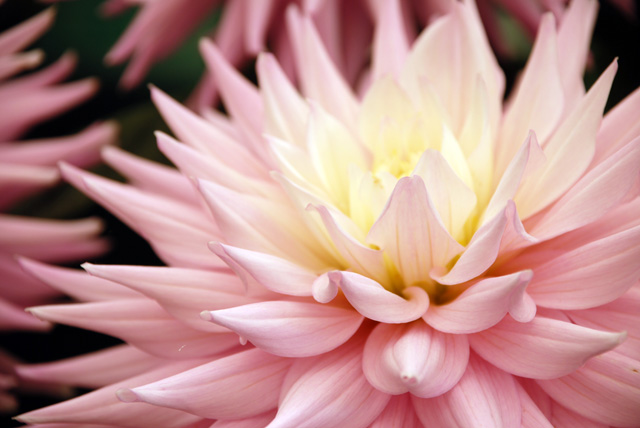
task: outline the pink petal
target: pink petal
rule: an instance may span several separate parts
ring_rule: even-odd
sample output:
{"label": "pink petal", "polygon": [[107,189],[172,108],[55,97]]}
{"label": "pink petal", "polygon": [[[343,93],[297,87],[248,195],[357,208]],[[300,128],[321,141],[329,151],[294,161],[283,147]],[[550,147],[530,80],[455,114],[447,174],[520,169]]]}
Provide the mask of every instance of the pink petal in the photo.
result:
{"label": "pink petal", "polygon": [[437,273],[443,269],[436,269],[430,273],[432,278],[442,284],[449,285],[462,283],[477,277],[489,268],[495,261],[499,253],[524,247],[535,243],[535,239],[526,233],[518,216],[515,204],[511,201],[507,201],[506,206],[491,220],[478,229],[462,254],[450,271],[442,276]]}
{"label": "pink petal", "polygon": [[339,224],[334,216],[325,206],[317,205],[313,205],[308,208],[314,210],[320,215],[320,217],[330,236],[332,241],[341,257],[344,258],[351,270],[377,280],[386,284],[390,283],[389,274],[384,262],[384,255],[382,251],[373,249],[359,242]]}
{"label": "pink petal", "polygon": [[429,149],[424,152],[412,174],[419,175],[424,181],[430,197],[445,227],[453,237],[459,237],[463,232],[463,228],[468,218],[476,207],[477,199],[476,195],[458,176],[441,153],[433,149]]}
{"label": "pink petal", "polygon": [[398,77],[409,51],[409,44],[406,36],[400,3],[398,0],[385,1],[378,12],[378,23],[376,26],[373,43],[373,63],[372,67],[373,77],[373,81],[377,81],[379,78],[388,73],[392,74],[394,77]]}
{"label": "pink petal", "polygon": [[302,359],[295,361],[285,379],[282,389],[277,416],[267,428],[282,428],[286,427],[307,428],[326,426],[348,426],[352,428],[365,428],[380,414],[391,397],[375,389],[367,381],[362,372],[362,346],[360,341],[353,341],[332,352],[314,358]]}
{"label": "pink petal", "polygon": [[251,177],[260,176],[265,177],[265,167],[243,144],[228,135],[216,125],[195,114],[157,88],[152,86],[151,91],[152,100],[175,135],[184,143],[189,145],[199,152],[218,157],[220,153],[224,153],[224,162],[232,169]]}
{"label": "pink petal", "polygon": [[102,157],[105,162],[124,176],[136,187],[152,193],[169,196],[185,203],[194,205],[200,203],[197,192],[190,181],[174,168],[133,155],[118,148],[111,146],[107,146],[102,151]]}
{"label": "pink petal", "polygon": [[638,165],[640,161],[640,138],[636,138],[585,174],[576,184],[555,203],[531,229],[531,234],[540,239],[549,239],[588,224],[598,219],[616,205],[624,198],[635,183],[638,173]]}
{"label": "pink petal", "polygon": [[316,279],[317,275],[311,271],[287,260],[267,254],[248,250],[219,243],[211,243],[210,248],[223,259],[228,258],[234,262],[232,267],[237,266],[266,288],[277,293],[295,296],[308,296],[312,295],[311,286]]}
{"label": "pink petal", "polygon": [[596,150],[592,164],[592,166],[599,164],[629,142],[640,136],[640,123],[634,119],[640,106],[640,89],[636,89],[622,101],[613,108],[605,115],[598,133],[597,138]]}
{"label": "pink petal", "polygon": [[305,245],[308,238],[308,233],[298,217],[287,206],[265,198],[239,193],[205,180],[198,180],[198,185],[214,215],[229,244],[250,250],[272,254],[295,261],[300,259],[300,264],[312,266],[318,262],[312,249]]}
{"label": "pink petal", "polygon": [[582,78],[587,62],[593,29],[597,15],[598,5],[596,1],[572,1],[564,11],[559,27],[557,40],[558,44],[558,55],[562,62],[560,69],[561,78],[564,89],[566,108],[572,108],[584,94],[584,83]]}
{"label": "pink petal", "polygon": [[358,329],[364,318],[360,314],[350,309],[312,303],[281,301],[269,301],[202,313],[203,318],[229,328],[258,347],[272,354],[287,357],[306,357],[321,354],[332,350],[346,342]]}
{"label": "pink petal", "polygon": [[590,358],[614,348],[624,340],[626,333],[612,333],[595,330],[558,320],[538,316],[528,323],[520,323],[507,316],[502,321],[489,330],[469,336],[471,348],[489,362],[499,368],[515,375],[537,379],[552,379],[571,373],[583,365]]}
{"label": "pink petal", "polygon": [[560,404],[582,416],[604,424],[625,427],[635,427],[640,419],[640,367],[637,359],[627,357],[612,351],[589,360],[582,368],[567,376],[557,379],[537,381],[544,391]]}
{"label": "pink petal", "polygon": [[448,392],[437,397],[428,399],[413,397],[414,408],[423,426],[462,428],[479,426],[496,427],[513,427],[520,426],[521,418],[521,408],[515,381],[512,376],[488,364],[476,356],[472,355],[466,371],[459,382]]}
{"label": "pink petal", "polygon": [[270,158],[266,145],[261,137],[263,126],[263,119],[264,115],[262,101],[256,88],[237,71],[224,57],[211,40],[203,39],[200,44],[200,50],[209,70],[213,74],[225,105],[233,118],[237,120],[243,132],[247,134],[253,154],[267,162]]}
{"label": "pink petal", "polygon": [[219,231],[217,226],[207,214],[198,207],[186,204],[174,199],[140,191],[130,186],[124,185],[77,169],[66,164],[61,164],[60,167],[65,179],[98,201],[121,218],[127,224],[138,232],[150,243],[161,258],[170,265],[199,268],[218,268],[224,266],[223,262],[211,255],[206,246],[208,241],[219,238]]}
{"label": "pink petal", "polygon": [[636,262],[640,257],[640,225],[628,230],[614,234],[553,257],[550,261],[534,268],[535,275],[527,291],[539,306],[559,309],[585,309],[605,304],[619,297],[637,281],[640,275],[640,265]]}
{"label": "pink petal", "polygon": [[405,288],[402,292],[404,298],[387,290],[375,281],[356,273],[335,271],[328,274],[331,281],[340,287],[348,300],[359,313],[368,318],[376,321],[395,324],[414,321],[424,315],[429,306],[429,297],[423,289],[418,287]]}
{"label": "pink petal", "polygon": [[98,90],[99,84],[95,79],[89,78],[83,80],[42,88],[38,88],[24,93],[18,98],[12,97],[10,107],[6,105],[7,100],[0,99],[0,108],[3,113],[0,117],[0,141],[14,140],[26,132],[31,126],[52,118],[66,111],[87,100]]}
{"label": "pink petal", "polygon": [[40,320],[25,312],[23,307],[17,306],[10,302],[0,298],[0,332],[9,332],[17,330],[32,331],[46,331],[51,328],[51,324]]}
{"label": "pink petal", "polygon": [[121,381],[159,366],[162,361],[159,359],[128,345],[121,345],[80,356],[52,362],[18,366],[16,369],[19,375],[23,379],[75,386],[86,388],[97,388]]}
{"label": "pink petal", "polygon": [[505,115],[498,139],[498,144],[496,148],[496,172],[500,177],[513,157],[531,129],[535,130],[539,141],[545,142],[555,128],[563,111],[563,93],[558,61],[555,24],[552,14],[546,14],[542,18],[535,43],[518,86],[509,99],[509,107]]}
{"label": "pink petal", "polygon": [[8,30],[4,31],[0,37],[0,55],[6,55],[18,52],[27,47],[36,40],[52,25],[55,16],[55,12],[53,8],[49,8],[16,26]]}
{"label": "pink petal", "polygon": [[428,324],[439,331],[456,334],[468,334],[478,332],[492,327],[505,317],[507,313],[520,322],[530,322],[536,314],[536,306],[525,290],[532,277],[531,271],[524,271],[509,275],[481,280],[468,288],[451,302],[443,305],[432,305],[423,317]]}
{"label": "pink petal", "polygon": [[93,277],[80,270],[48,265],[37,261],[25,258],[19,258],[18,261],[24,270],[48,285],[80,301],[96,301],[142,297],[139,293],[107,280]]}
{"label": "pink petal", "polygon": [[221,309],[254,302],[258,300],[245,296],[244,288],[238,278],[231,272],[219,272],[191,269],[168,267],[125,266],[113,265],[94,265],[86,263],[81,266],[92,275],[122,284],[156,301],[170,314],[196,330],[215,333],[228,332],[228,330],[206,322],[199,316],[203,310],[212,308]]}
{"label": "pink petal", "polygon": [[413,405],[410,393],[392,397],[387,405],[382,412],[368,428],[423,428],[413,408]]}
{"label": "pink petal", "polygon": [[171,409],[160,408],[146,404],[131,405],[119,401],[115,394],[117,390],[124,387],[132,387],[167,377],[191,368],[202,363],[201,360],[174,362],[165,366],[129,379],[102,388],[71,400],[20,415],[16,419],[24,423],[33,424],[48,423],[64,423],[65,428],[77,424],[92,424],[98,421],[104,424],[126,428],[139,428],[143,426],[163,428],[181,428],[202,419],[194,415]]}
{"label": "pink petal", "polygon": [[309,111],[308,106],[288,79],[273,55],[269,53],[263,53],[258,56],[256,67],[260,86],[260,90],[265,107],[266,132],[295,145],[303,146],[306,138],[306,127]]}
{"label": "pink petal", "polygon": [[484,222],[489,221],[502,210],[503,210],[507,203],[514,198],[520,185],[524,179],[539,169],[545,161],[545,157],[536,137],[535,132],[530,131],[526,139],[516,154],[510,161],[504,173],[500,179],[488,205],[483,214]]}
{"label": "pink petal", "polygon": [[420,319],[410,324],[397,325],[379,324],[368,337],[364,350],[363,359],[363,370],[368,381],[378,390],[395,395],[411,392],[414,396],[428,398],[444,394],[457,384],[465,371],[469,356],[469,348],[466,336],[445,334],[432,329]]}
{"label": "pink petal", "polygon": [[614,61],[602,74],[589,90],[585,96],[561,123],[543,147],[547,161],[535,177],[530,177],[521,187],[515,199],[521,218],[525,219],[545,208],[571,187],[586,170],[592,159],[595,151],[596,136],[613,79],[617,70],[617,61]]}
{"label": "pink petal", "polygon": [[616,352],[631,358],[637,358],[640,354],[640,323],[636,322],[638,314],[640,314],[640,287],[636,286],[628,290],[624,295],[612,302],[601,306],[585,310],[567,312],[571,321],[579,325],[600,330],[611,331],[627,331],[627,336],[626,341],[616,348]]}
{"label": "pink petal", "polygon": [[130,389],[122,389],[117,392],[119,398],[126,402],[143,402],[163,407],[182,410],[202,417],[214,419],[237,419],[255,416],[277,407],[278,393],[292,360],[277,357],[256,349],[247,350],[210,362],[156,382]]}
{"label": "pink petal", "polygon": [[462,251],[462,247],[448,233],[441,221],[426,190],[423,180],[418,176],[403,178],[399,180],[383,212],[371,229],[367,238],[369,242],[375,244],[387,253],[395,265],[407,286],[425,282],[429,277],[429,273],[433,267],[443,267],[456,255]]}
{"label": "pink petal", "polygon": [[351,89],[331,59],[310,18],[301,16],[296,7],[288,7],[287,12],[287,21],[288,29],[293,46],[293,51],[296,65],[305,97],[315,100],[332,115],[346,124],[355,124],[358,110],[356,99]]}
{"label": "pink petal", "polygon": [[33,307],[28,310],[38,318],[96,331],[117,337],[142,350],[156,356],[173,359],[185,359],[216,355],[238,345],[237,337],[230,333],[205,333],[194,330],[171,317],[154,301],[144,299],[131,299],[92,303],[56,305]]}

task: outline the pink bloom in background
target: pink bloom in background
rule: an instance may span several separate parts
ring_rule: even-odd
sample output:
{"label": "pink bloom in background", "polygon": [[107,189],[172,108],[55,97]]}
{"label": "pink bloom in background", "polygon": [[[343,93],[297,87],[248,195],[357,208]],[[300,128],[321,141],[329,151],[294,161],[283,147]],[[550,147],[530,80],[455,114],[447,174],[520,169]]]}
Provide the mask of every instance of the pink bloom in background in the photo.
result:
{"label": "pink bloom in background", "polygon": [[[115,139],[115,125],[106,123],[94,125],[74,136],[25,141],[17,140],[33,126],[56,116],[87,100],[97,90],[97,83],[92,79],[59,85],[72,71],[76,60],[72,54],[66,54],[55,63],[40,71],[15,77],[24,71],[37,67],[43,59],[43,52],[35,50],[22,52],[24,48],[33,43],[52,23],[54,16],[50,9],[0,34],[0,209],[5,213],[18,201],[58,182],[60,178],[56,163],[62,160],[81,166],[87,166],[99,160],[99,148]],[[46,330],[49,326],[23,311],[25,307],[46,302],[60,293],[23,271],[15,258],[17,254],[48,262],[68,262],[95,256],[105,251],[105,242],[97,236],[101,231],[101,222],[97,219],[65,221],[23,217],[2,213],[0,219],[0,331],[23,330]],[[3,354],[0,358],[0,409],[9,409],[15,406],[14,399],[4,391],[17,383],[11,368],[13,359]]]}
{"label": "pink bloom in background", "polygon": [[81,302],[30,308],[38,318],[114,335],[127,344],[63,361],[20,367],[17,371],[26,378],[98,389],[90,394],[19,416],[24,423],[131,427],[515,427],[637,426],[640,416],[640,226],[639,171],[640,161],[640,92],[636,91],[603,118],[603,111],[618,64],[614,61],[587,92],[581,81],[598,4],[590,0],[574,0],[557,27],[553,14],[544,15],[528,62],[514,91],[503,105],[504,80],[471,0],[454,4],[450,12],[434,20],[416,40],[409,40],[399,1],[384,2],[374,34],[369,82],[358,97],[332,60],[312,20],[293,7],[286,12],[299,91],[293,86],[273,54],[263,53],[257,58],[258,89],[243,78],[211,41],[203,41],[201,50],[230,116],[212,113],[199,117],[154,87],[151,97],[179,140],[158,132],[158,147],[178,167],[178,171],[110,148],[104,151],[104,160],[130,179],[130,185],[115,182],[63,164],[63,177],[110,210],[146,238],[168,267],[84,265],[87,274],[22,258],[24,269]]}
{"label": "pink bloom in background", "polygon": [[[349,83],[354,84],[367,77],[361,74],[369,55],[368,50],[374,23],[379,21],[385,0],[238,0],[225,2],[221,0],[166,0],[160,1],[138,0],[105,0],[102,9],[105,16],[114,15],[136,5],[140,9],[130,26],[107,55],[105,61],[112,66],[130,61],[119,84],[123,87],[129,89],[141,83],[153,65],[173,53],[196,28],[223,5],[222,18],[212,36],[225,58],[236,68],[255,56],[269,45],[290,78],[294,75],[291,42],[286,38],[285,11],[288,4],[298,4],[307,16],[311,16],[328,53]],[[526,35],[532,39],[545,11],[552,11],[559,23],[568,0],[477,0],[478,7],[492,45],[503,56],[513,56],[498,22],[499,12],[504,11],[519,23]],[[415,37],[414,25],[417,20],[423,28],[429,21],[448,12],[456,2],[451,0],[402,0],[401,4],[405,28],[411,38]],[[211,107],[219,93],[211,76],[205,75],[188,103],[198,111]],[[615,4],[630,17],[635,12],[632,0],[615,0]]]}

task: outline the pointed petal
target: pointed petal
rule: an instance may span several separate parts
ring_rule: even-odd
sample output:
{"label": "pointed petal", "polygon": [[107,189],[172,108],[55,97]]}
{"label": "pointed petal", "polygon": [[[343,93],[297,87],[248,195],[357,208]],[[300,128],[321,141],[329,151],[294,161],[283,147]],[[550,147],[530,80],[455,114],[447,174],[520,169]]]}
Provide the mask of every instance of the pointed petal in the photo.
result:
{"label": "pointed petal", "polygon": [[165,120],[179,140],[189,145],[199,152],[209,154],[213,156],[220,156],[220,153],[224,153],[224,162],[233,169],[251,177],[265,176],[264,165],[240,142],[235,140],[213,123],[195,114],[157,88],[151,86],[151,98]]}
{"label": "pointed petal", "polygon": [[58,361],[20,366],[15,368],[22,379],[69,385],[86,388],[97,388],[124,380],[159,366],[162,360],[148,354],[128,345],[121,345],[87,354]]}
{"label": "pointed petal", "polygon": [[202,418],[191,414],[171,409],[161,408],[145,404],[132,405],[121,402],[116,396],[116,391],[121,388],[128,387],[133,387],[160,379],[183,371],[202,363],[201,359],[188,361],[174,362],[165,366],[132,378],[119,382],[70,400],[20,415],[16,419],[24,423],[32,424],[49,423],[64,423],[65,428],[77,424],[93,424],[97,421],[103,424],[126,428],[139,428],[143,426],[151,426],[161,428],[182,428]]}
{"label": "pointed petal", "polygon": [[409,286],[427,281],[432,267],[443,267],[456,255],[461,252],[462,248],[449,234],[443,225],[426,190],[423,180],[417,176],[402,178],[396,186],[385,209],[370,231],[367,240],[381,248],[391,258],[405,282]]}
{"label": "pointed petal", "polygon": [[640,354],[640,323],[636,322],[638,313],[640,315],[640,287],[636,286],[628,291],[620,298],[608,304],[586,310],[576,311],[572,311],[568,313],[571,321],[579,325],[595,329],[609,331],[627,331],[627,336],[626,341],[616,348],[616,352],[627,356],[631,358],[637,358]]}
{"label": "pointed petal", "polygon": [[156,356],[172,359],[188,359],[214,355],[237,346],[237,337],[230,333],[205,333],[194,330],[174,319],[153,301],[145,299],[133,299],[91,303],[41,306],[28,309],[38,318],[96,331],[117,337],[142,350]]}
{"label": "pointed petal", "polygon": [[298,146],[303,146],[305,139],[307,118],[309,113],[308,106],[288,79],[273,55],[269,53],[263,53],[258,56],[256,67],[260,85],[260,89],[265,108],[265,129],[268,134],[272,135]]}
{"label": "pointed petal", "polygon": [[198,186],[222,231],[228,243],[234,246],[281,257],[311,268],[320,268],[325,267],[324,263],[320,262],[311,243],[311,238],[304,225],[291,207],[273,200],[246,194],[242,194],[205,180],[198,180]]}
{"label": "pointed petal", "polygon": [[640,162],[640,138],[636,138],[585,174],[576,184],[563,195],[558,200],[531,229],[531,234],[542,240],[554,237],[588,224],[596,220],[618,204],[628,193],[636,181]]}
{"label": "pointed petal", "polygon": [[413,173],[420,176],[423,180],[435,207],[447,230],[454,238],[462,235],[464,225],[475,208],[477,200],[476,195],[458,176],[452,169],[440,152],[429,149],[422,156]]}
{"label": "pointed petal", "polygon": [[509,107],[505,115],[498,139],[498,145],[496,149],[496,171],[499,178],[526,138],[530,130],[535,131],[539,141],[545,142],[555,128],[562,114],[564,101],[558,61],[555,25],[555,20],[549,12],[542,18],[534,46],[524,70],[522,78],[517,87],[511,96]]}
{"label": "pointed petal", "polygon": [[228,332],[228,329],[220,328],[204,321],[199,315],[203,310],[215,308],[220,309],[256,302],[256,300],[246,296],[240,280],[231,272],[218,272],[192,269],[169,267],[160,267],[105,265],[95,265],[86,263],[81,266],[92,275],[122,284],[156,301],[170,314],[196,330],[218,333]]}
{"label": "pointed petal", "polygon": [[269,301],[213,311],[207,311],[202,314],[203,318],[231,329],[256,346],[272,354],[287,357],[307,357],[325,353],[332,350],[346,342],[358,329],[363,320],[362,316],[355,310],[314,303],[279,301]]}
{"label": "pointed petal", "polygon": [[133,155],[115,147],[107,146],[102,151],[102,157],[104,161],[127,178],[135,187],[151,192],[172,197],[182,202],[189,204],[198,204],[199,200],[191,182],[185,177],[180,174],[176,169]]}
{"label": "pointed petal", "polygon": [[379,390],[394,395],[410,392],[414,396],[426,398],[438,396],[447,392],[459,381],[465,371],[469,356],[469,348],[466,336],[445,334],[431,328],[420,319],[410,324],[397,325],[380,324],[371,332],[365,346],[363,357],[363,370],[368,381]]}
{"label": "pointed petal", "polygon": [[378,283],[364,276],[350,272],[335,271],[329,273],[330,281],[339,285],[349,302],[359,313],[372,320],[387,323],[405,323],[418,319],[427,311],[429,304],[429,297],[423,289],[418,287],[405,288],[402,293],[404,298],[387,290]]}
{"label": "pointed petal", "polygon": [[254,155],[266,162],[270,158],[267,147],[262,138],[263,120],[264,115],[262,101],[256,88],[229,63],[211,40],[202,39],[200,43],[200,51],[210,72],[213,73],[226,108],[230,111],[232,117],[237,120],[242,131],[247,133],[250,147]]}
{"label": "pointed petal", "polygon": [[412,397],[416,413],[424,426],[462,428],[473,426],[502,427],[515,427],[520,425],[521,417],[521,408],[515,382],[512,376],[486,363],[476,356],[472,354],[466,371],[459,382],[448,392],[440,396],[428,399]]}
{"label": "pointed petal", "polygon": [[317,275],[311,271],[287,260],[267,254],[248,250],[219,243],[210,244],[210,248],[217,254],[226,256],[232,260],[242,269],[251,276],[259,283],[268,289],[277,293],[295,296],[309,296],[313,293],[311,289],[313,283],[316,279]]}
{"label": "pointed petal", "polygon": [[390,284],[389,275],[385,265],[383,252],[364,245],[358,241],[350,234],[341,227],[332,213],[324,206],[316,206],[309,206],[319,214],[330,236],[332,241],[341,257],[344,258],[351,270],[376,280],[381,283]]}
{"label": "pointed petal", "polygon": [[612,301],[620,296],[634,284],[640,276],[640,265],[636,262],[640,257],[640,225],[586,244],[560,255],[556,255],[549,261],[534,268],[535,275],[527,291],[538,305],[557,309],[585,309],[601,305]]}
{"label": "pointed petal", "polygon": [[469,336],[470,343],[473,350],[496,367],[519,376],[538,379],[548,379],[560,377],[575,371],[590,358],[614,348],[624,340],[626,333],[612,333],[594,330],[558,320],[538,316],[528,323],[519,323],[506,316],[501,322],[489,330]]}
{"label": "pointed petal", "polygon": [[372,58],[373,56],[372,74],[372,78],[374,82],[384,75],[390,73],[395,77],[399,76],[409,51],[409,44],[406,36],[400,3],[398,0],[385,1],[378,12],[379,17],[374,36]]}
{"label": "pointed petal", "polygon": [[586,170],[593,158],[595,151],[596,136],[611,86],[617,70],[617,61],[614,61],[602,74],[579,103],[562,122],[549,140],[542,145],[547,161],[535,177],[531,177],[521,186],[515,199],[521,218],[525,219],[543,209],[560,196],[575,183]]}
{"label": "pointed petal", "polygon": [[80,301],[96,301],[142,297],[139,293],[107,280],[93,277],[89,275],[81,270],[48,265],[37,261],[26,258],[19,258],[18,261],[23,269],[50,286]]}
{"label": "pointed petal", "polygon": [[257,349],[252,349],[228,356],[161,380],[131,389],[122,389],[117,392],[119,398],[126,402],[144,402],[158,406],[181,410],[206,418],[217,419],[235,419],[256,416],[277,406],[278,392],[292,360],[274,356]]}
{"label": "pointed petal", "polygon": [[284,381],[277,416],[267,428],[309,428],[323,426],[348,426],[354,428],[365,428],[378,416],[389,400],[390,396],[375,389],[367,381],[362,372],[362,345],[360,341],[354,341],[330,353],[314,358],[296,360]]}
{"label": "pointed petal", "polygon": [[116,214],[126,223],[144,237],[153,247],[160,257],[169,264],[191,267],[217,268],[225,266],[220,260],[212,256],[205,245],[208,241],[219,238],[219,230],[215,222],[201,208],[183,203],[175,199],[143,192],[131,187],[82,171],[67,164],[61,164],[60,169],[65,179]]}
{"label": "pointed petal", "polygon": [[590,359],[582,368],[567,376],[557,379],[545,380],[537,382],[552,398],[567,408],[583,416],[606,425],[633,427],[640,419],[640,408],[637,404],[640,400],[640,368],[637,359],[626,357],[614,351]]}
{"label": "pointed petal", "polygon": [[462,254],[456,263],[449,272],[443,275],[438,275],[438,268],[431,273],[432,277],[440,283],[448,285],[461,283],[473,279],[488,269],[494,262],[500,252],[505,252],[507,248],[511,250],[534,243],[536,240],[526,233],[519,218],[513,201],[507,201],[506,207],[491,220],[478,229]]}
{"label": "pointed petal", "polygon": [[351,89],[331,59],[310,18],[301,16],[300,12],[294,7],[288,7],[287,12],[287,22],[289,34],[294,35],[293,50],[296,65],[305,97],[315,100],[325,109],[343,123],[348,124],[355,124],[358,110],[357,101]]}
{"label": "pointed petal", "polygon": [[423,317],[428,324],[440,331],[456,334],[469,334],[485,330],[497,324],[508,312],[520,322],[528,322],[532,320],[536,312],[535,304],[525,291],[528,284],[532,277],[532,271],[524,271],[504,276],[484,279],[471,286],[451,302],[444,305],[432,305]]}

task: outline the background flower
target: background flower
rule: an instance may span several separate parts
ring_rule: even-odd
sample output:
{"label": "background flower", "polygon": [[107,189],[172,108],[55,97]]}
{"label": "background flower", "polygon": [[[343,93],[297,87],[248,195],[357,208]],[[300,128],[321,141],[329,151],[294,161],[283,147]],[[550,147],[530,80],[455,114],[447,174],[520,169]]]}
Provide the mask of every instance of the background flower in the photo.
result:
{"label": "background flower", "polygon": [[[83,275],[25,261],[26,268],[80,299],[99,302],[32,309],[40,317],[117,335],[132,345],[67,362],[22,368],[23,374],[53,381],[87,382],[86,373],[99,373],[92,386],[117,383],[75,400],[22,416],[32,422],[109,423],[122,426],[208,426],[215,420],[243,419],[260,427],[276,416],[271,426],[388,424],[406,418],[401,424],[466,425],[485,416],[505,426],[548,419],[558,425],[584,425],[588,419],[615,426],[631,426],[637,419],[638,381],[634,376],[637,335],[628,317],[636,311],[638,147],[635,94],[607,116],[600,131],[598,125],[616,67],[613,63],[585,96],[581,81],[596,4],[577,0],[556,35],[552,16],[546,16],[528,65],[503,114],[501,105],[504,80],[489,50],[472,7],[462,6],[432,24],[409,51],[398,8],[387,11],[374,45],[373,84],[359,101],[331,62],[311,22],[291,12],[289,25],[296,37],[295,56],[305,102],[289,84],[274,58],[266,55],[258,60],[259,94],[232,69],[213,45],[204,43],[203,53],[219,82],[232,122],[216,114],[203,121],[156,89],[152,97],[184,145],[159,134],[159,146],[184,174],[152,165],[111,149],[105,158],[132,179],[135,187],[114,183],[65,166],[65,176],[137,229],[171,268],[85,266],[96,277],[83,288],[74,287]],[[408,63],[381,60],[380,52],[407,55]],[[111,394],[117,391],[121,401],[142,401],[169,409],[118,403]],[[241,351],[229,329],[253,344]],[[211,249],[220,260],[205,251],[204,242],[214,239]],[[472,405],[459,405],[462,396],[471,397]],[[197,193],[187,177],[197,177]],[[198,318],[204,302],[212,307]],[[428,364],[414,356],[429,354]],[[135,361],[125,367],[115,361]],[[212,212],[204,210],[199,194]]]}
{"label": "background flower", "polygon": [[[21,52],[50,27],[54,17],[52,9],[46,11],[0,34],[0,208],[3,212],[0,218],[0,331],[30,330],[41,331],[51,327],[24,312],[24,307],[51,301],[59,293],[22,271],[15,257],[21,255],[48,262],[67,262],[90,258],[102,253],[106,248],[105,242],[97,236],[101,231],[101,222],[94,218],[73,221],[51,220],[9,214],[12,207],[31,194],[56,184],[61,179],[55,164],[62,160],[81,166],[91,165],[98,160],[100,147],[115,140],[115,125],[107,123],[97,124],[73,136],[35,139],[23,141],[18,140],[34,125],[54,117],[82,103],[95,92],[97,83],[93,78],[60,85],[72,72],[76,59],[70,52],[50,66],[34,73],[19,75],[26,70],[36,68],[44,58],[40,50]],[[15,411],[17,403],[6,390],[17,387],[34,389],[37,383],[21,383],[14,373],[15,360],[3,351],[0,360],[0,410]]]}
{"label": "background flower", "polygon": [[[153,65],[171,55],[190,34],[209,17],[221,13],[220,21],[211,34],[222,53],[231,64],[239,68],[268,46],[275,53],[284,69],[290,77],[294,77],[291,46],[284,31],[285,11],[288,4],[297,4],[313,19],[330,56],[350,83],[354,84],[366,77],[362,75],[367,58],[366,46],[371,37],[374,23],[378,22],[383,0],[357,0],[346,2],[334,0],[244,0],[229,2],[218,0],[203,0],[194,3],[188,0],[147,1],[143,0],[106,0],[100,9],[105,16],[117,15],[130,8],[137,7],[139,11],[132,23],[105,57],[105,61],[113,66],[130,60],[120,82],[121,87],[130,89],[141,83]],[[514,34],[522,34],[526,40],[532,41],[543,13],[551,10],[559,23],[566,7],[567,0],[479,0],[477,4],[491,43],[501,56],[514,58],[517,54],[519,38]],[[406,30],[411,38],[415,37],[415,23],[419,22],[422,29],[429,21],[449,11],[453,2],[449,0],[432,0],[426,1],[406,0],[401,2]],[[200,111],[213,105],[217,100],[218,92],[211,77],[205,74],[189,102],[190,106]],[[629,17],[635,12],[632,0],[617,0],[612,2]],[[511,23],[508,31],[504,28]]]}

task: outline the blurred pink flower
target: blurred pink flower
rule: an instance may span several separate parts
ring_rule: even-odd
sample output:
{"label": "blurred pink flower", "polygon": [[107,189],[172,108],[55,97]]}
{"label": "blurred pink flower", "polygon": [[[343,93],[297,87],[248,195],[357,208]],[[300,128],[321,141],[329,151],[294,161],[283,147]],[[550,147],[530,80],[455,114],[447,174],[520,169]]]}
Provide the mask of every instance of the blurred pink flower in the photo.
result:
{"label": "blurred pink flower", "polygon": [[504,77],[494,58],[472,1],[457,3],[449,13],[433,21],[412,45],[408,42],[398,1],[387,1],[374,35],[370,85],[358,99],[331,59],[311,20],[292,7],[287,14],[301,94],[292,85],[272,54],[260,54],[257,63],[259,90],[240,75],[211,41],[202,42],[202,53],[220,90],[229,118],[215,113],[200,118],[154,87],[151,98],[181,142],[158,132],[158,146],[180,171],[157,165],[112,148],[104,151],[106,161],[132,180],[128,186],[65,165],[64,177],[113,212],[146,238],[169,267],[83,265],[90,275],[22,259],[26,270],[85,303],[30,308],[37,317],[117,336],[128,344],[75,359],[18,368],[26,378],[101,388],[82,397],[22,415],[17,419],[29,423],[113,425],[123,427],[430,427],[635,426],[640,418],[640,322],[640,210],[639,185],[640,148],[639,91],[603,117],[603,111],[618,64],[614,61],[586,93],[582,80],[597,4],[592,0],[573,1],[558,29],[551,14],[544,15],[531,56],[515,90],[503,106]]}
{"label": "blurred pink flower", "polygon": [[[311,16],[330,56],[351,85],[357,82],[368,58],[368,47],[375,22],[379,21],[379,11],[384,6],[385,0],[237,0],[233,1],[213,0],[165,0],[161,1],[139,0],[106,0],[102,8],[104,15],[114,15],[134,6],[141,8],[130,26],[106,56],[106,63],[115,65],[130,61],[120,82],[122,87],[129,89],[140,84],[153,65],[173,53],[202,23],[223,6],[221,21],[211,35],[224,56],[235,67],[240,67],[269,46],[289,76],[293,76],[291,44],[285,29],[285,11],[288,4],[298,4],[305,14]],[[507,38],[497,18],[503,10],[518,22],[528,37],[533,38],[541,18],[546,11],[552,11],[559,23],[568,0],[477,0],[479,10],[492,45],[502,56],[513,56],[512,48],[505,42]],[[451,0],[403,0],[401,4],[406,30],[412,40],[415,36],[416,19],[423,29],[430,20],[448,12],[457,1]],[[188,103],[198,111],[211,106],[217,98],[218,92],[210,75],[205,75]],[[631,0],[615,0],[616,4],[630,16],[635,11]]]}
{"label": "blurred pink flower", "polygon": [[[90,97],[98,87],[94,79],[90,79],[64,84],[58,84],[72,72],[75,62],[74,56],[70,53],[43,70],[22,76],[14,77],[24,71],[39,66],[44,54],[37,50],[21,52],[51,26],[54,16],[52,10],[46,11],[0,34],[0,211],[5,212],[21,199],[58,182],[60,177],[56,165],[61,160],[81,166],[87,166],[99,160],[99,148],[114,140],[115,128],[113,124],[96,124],[74,136],[25,141],[16,141],[33,126],[67,111]],[[96,236],[101,232],[101,222],[97,219],[65,221],[30,218],[0,213],[0,332],[14,330],[43,330],[48,328],[48,323],[44,323],[24,311],[24,307],[47,302],[59,293],[23,271],[15,259],[17,254],[48,262],[67,262],[94,256],[104,251],[106,242]],[[5,390],[18,384],[11,369],[13,363],[11,357],[1,355],[0,360],[0,410],[7,410],[15,406],[15,401]]]}

